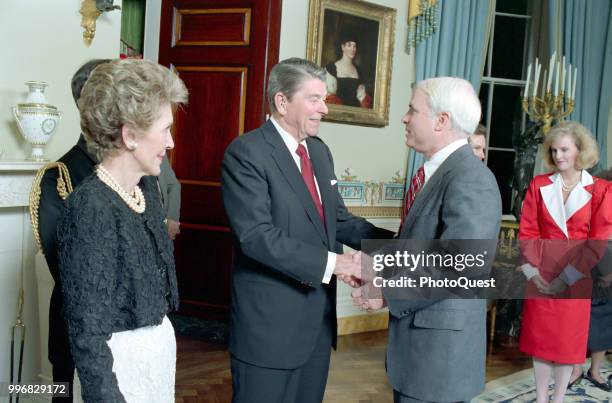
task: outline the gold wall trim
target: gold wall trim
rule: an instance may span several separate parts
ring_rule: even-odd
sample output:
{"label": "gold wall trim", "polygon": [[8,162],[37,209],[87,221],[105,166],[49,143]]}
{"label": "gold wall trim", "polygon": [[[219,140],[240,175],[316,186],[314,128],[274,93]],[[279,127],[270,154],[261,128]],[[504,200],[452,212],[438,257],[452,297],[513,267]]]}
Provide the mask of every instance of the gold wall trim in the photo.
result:
{"label": "gold wall trim", "polygon": [[[251,8],[228,8],[226,9],[175,9],[174,18],[174,46],[216,46],[220,45],[227,46],[246,46],[250,45]],[[183,15],[197,15],[200,14],[242,14],[244,19],[243,40],[241,41],[183,41],[180,39],[181,35],[181,25]]]}
{"label": "gold wall trim", "polygon": [[338,325],[338,335],[345,335],[380,330],[388,329],[388,312],[384,312],[376,312],[378,313],[360,315],[340,318],[337,319]]}
{"label": "gold wall trim", "polygon": [[347,206],[347,209],[353,214],[361,217],[368,218],[400,218],[401,214],[401,207],[387,206]]}

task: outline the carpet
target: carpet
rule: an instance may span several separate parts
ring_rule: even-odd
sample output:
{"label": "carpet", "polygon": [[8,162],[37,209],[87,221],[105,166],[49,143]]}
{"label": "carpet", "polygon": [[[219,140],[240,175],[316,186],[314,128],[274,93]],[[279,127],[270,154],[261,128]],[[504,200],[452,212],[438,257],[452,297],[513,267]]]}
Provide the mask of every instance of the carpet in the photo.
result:
{"label": "carpet", "polygon": [[184,316],[173,313],[168,315],[177,335],[197,340],[203,340],[215,343],[223,344],[227,344],[228,326],[227,322],[215,320],[206,320],[195,317]]}
{"label": "carpet", "polygon": [[[535,402],[535,387],[532,369],[527,369],[487,383],[485,391],[473,399],[471,403],[506,403]],[[600,403],[604,402],[608,403],[612,402],[612,393],[603,391],[595,386],[585,379],[581,379],[580,383],[574,385],[567,393],[563,402]],[[607,378],[612,372],[612,363],[608,360],[602,368],[602,374]],[[549,394],[552,395],[553,387],[552,380],[549,389]],[[589,363],[584,364],[584,372],[588,369]]]}

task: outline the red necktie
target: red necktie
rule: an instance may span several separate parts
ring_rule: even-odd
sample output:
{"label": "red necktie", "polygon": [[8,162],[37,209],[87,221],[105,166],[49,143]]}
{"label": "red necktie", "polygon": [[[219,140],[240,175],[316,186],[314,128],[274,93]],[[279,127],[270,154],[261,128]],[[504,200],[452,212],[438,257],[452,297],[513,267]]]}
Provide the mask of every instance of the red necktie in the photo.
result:
{"label": "red necktie", "polygon": [[422,165],[417,171],[417,173],[412,177],[411,181],[410,186],[406,194],[403,208],[402,217],[402,223],[407,215],[418,193],[424,184],[425,181],[424,168]]}
{"label": "red necktie", "polygon": [[321,219],[323,223],[325,223],[324,216],[323,207],[318,194],[315,183],[311,161],[308,156],[306,148],[301,144],[299,144],[296,153],[300,158],[301,162],[301,173],[305,183],[308,189]]}

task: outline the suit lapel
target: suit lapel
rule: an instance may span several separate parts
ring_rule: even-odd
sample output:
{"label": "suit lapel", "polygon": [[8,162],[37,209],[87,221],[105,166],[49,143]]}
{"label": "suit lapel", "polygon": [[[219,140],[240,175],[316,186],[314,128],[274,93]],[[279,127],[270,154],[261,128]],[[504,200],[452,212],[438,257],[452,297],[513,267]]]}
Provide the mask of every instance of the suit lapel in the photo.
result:
{"label": "suit lapel", "polygon": [[585,187],[593,185],[593,178],[588,172],[582,171],[580,182],[576,186],[571,192],[564,205],[563,203],[562,184],[561,178],[559,173],[554,174],[549,177],[551,184],[540,187],[540,194],[547,210],[555,223],[568,239],[569,237],[567,226],[567,222],[574,214],[585,206],[591,199],[592,195]]}
{"label": "suit lapel", "polygon": [[333,245],[335,234],[335,223],[336,225],[335,211],[334,194],[331,187],[331,178],[333,178],[333,174],[330,170],[329,159],[325,148],[321,146],[318,141],[307,139],[308,150],[311,159],[323,206],[328,239],[328,245]]}
{"label": "suit lapel", "polygon": [[578,211],[584,207],[591,200],[592,194],[586,187],[593,185],[594,182],[592,176],[586,171],[582,171],[581,177],[580,181],[570,194],[565,204],[565,215],[568,220]]}
{"label": "suit lapel", "polygon": [[323,241],[327,244],[326,233],[309,191],[287,147],[283,141],[280,135],[272,123],[269,121],[262,127],[266,140],[275,148],[272,152],[272,157],[281,172],[299,199],[311,221],[320,234]]}
{"label": "suit lapel", "polygon": [[563,204],[562,186],[559,173],[549,176],[551,183],[540,187],[540,193],[546,209],[559,229],[568,237],[568,233],[567,229],[565,211]]}
{"label": "suit lapel", "polygon": [[[441,164],[417,195],[412,206],[411,207],[405,224],[404,229],[410,228],[423,209],[427,204],[427,202],[436,191],[440,191],[442,188],[442,183],[448,172],[453,170],[456,164],[468,156],[469,154],[466,155],[466,148],[470,147],[466,145],[461,147],[449,155],[445,161]],[[471,150],[467,149],[467,150],[471,154]]]}

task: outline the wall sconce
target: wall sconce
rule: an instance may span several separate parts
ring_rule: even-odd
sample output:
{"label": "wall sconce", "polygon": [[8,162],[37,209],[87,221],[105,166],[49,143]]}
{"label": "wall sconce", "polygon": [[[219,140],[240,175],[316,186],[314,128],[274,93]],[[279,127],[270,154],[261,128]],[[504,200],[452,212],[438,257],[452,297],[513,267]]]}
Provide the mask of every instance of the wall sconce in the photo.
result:
{"label": "wall sconce", "polygon": [[83,0],[81,4],[80,13],[82,16],[81,25],[84,29],[83,35],[83,39],[86,46],[90,46],[95,35],[97,18],[104,12],[120,9],[118,5],[113,5],[113,0]]}

